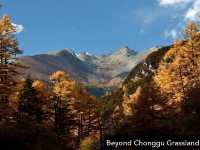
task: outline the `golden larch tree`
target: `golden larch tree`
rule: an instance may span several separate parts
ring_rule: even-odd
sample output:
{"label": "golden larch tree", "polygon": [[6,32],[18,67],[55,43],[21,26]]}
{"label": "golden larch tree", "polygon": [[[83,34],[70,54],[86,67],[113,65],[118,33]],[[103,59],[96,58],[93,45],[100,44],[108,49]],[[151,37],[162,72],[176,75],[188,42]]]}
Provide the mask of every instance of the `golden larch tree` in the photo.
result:
{"label": "golden larch tree", "polygon": [[18,46],[18,42],[14,34],[16,32],[16,28],[13,25],[9,17],[8,16],[4,16],[0,21],[0,101],[3,102],[7,103],[8,102],[8,98],[15,83],[14,77],[18,74],[16,70],[19,65],[15,62],[16,56],[16,54],[21,53],[21,52]]}

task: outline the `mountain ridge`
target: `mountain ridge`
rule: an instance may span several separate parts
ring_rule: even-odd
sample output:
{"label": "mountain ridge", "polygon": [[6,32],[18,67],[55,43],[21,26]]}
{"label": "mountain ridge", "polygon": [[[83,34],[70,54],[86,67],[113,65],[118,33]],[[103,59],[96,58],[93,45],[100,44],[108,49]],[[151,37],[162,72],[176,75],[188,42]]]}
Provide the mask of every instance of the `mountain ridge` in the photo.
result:
{"label": "mountain ridge", "polygon": [[26,64],[31,68],[24,71],[24,75],[29,75],[33,78],[37,78],[38,79],[47,81],[50,74],[58,70],[62,70],[68,73],[73,78],[89,85],[99,85],[107,87],[119,86],[128,74],[129,71],[133,68],[153,51],[157,51],[158,47],[153,47],[155,48],[148,49],[143,52],[139,53],[133,50],[126,46],[118,49],[114,52],[110,54],[96,56],[88,53],[84,52],[77,54],[73,49],[67,48],[57,51],[50,52],[45,54],[41,54],[30,56],[24,56],[18,59],[22,62]]}

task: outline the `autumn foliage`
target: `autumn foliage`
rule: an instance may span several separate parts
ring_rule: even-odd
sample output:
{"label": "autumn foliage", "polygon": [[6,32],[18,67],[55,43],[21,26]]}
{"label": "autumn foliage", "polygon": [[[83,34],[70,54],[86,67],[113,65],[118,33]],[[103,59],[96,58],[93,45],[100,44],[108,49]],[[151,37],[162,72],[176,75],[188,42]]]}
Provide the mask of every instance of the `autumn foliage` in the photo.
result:
{"label": "autumn foliage", "polygon": [[[200,26],[194,22],[189,22],[183,32],[183,39],[175,41],[171,47],[151,54],[147,60],[136,66],[125,81],[122,87],[115,91],[106,94],[101,101],[97,101],[95,96],[89,93],[85,85],[77,81],[70,75],[66,72],[59,70],[53,72],[45,82],[37,79],[33,79],[29,76],[25,77],[19,75],[18,68],[25,67],[17,62],[16,55],[20,52],[17,40],[14,34],[16,30],[8,16],[4,16],[0,21],[0,120],[0,139],[4,132],[2,129],[9,129],[4,133],[10,138],[12,133],[22,133],[26,136],[31,136],[28,139],[28,145],[31,145],[31,137],[37,142],[35,150],[42,145],[38,139],[48,137],[45,143],[54,143],[53,149],[70,149],[76,149],[87,150],[100,149],[105,135],[148,135],[155,134],[159,136],[166,135],[200,135],[200,52]],[[15,140],[20,137],[14,137]],[[32,127],[33,131],[30,131]]]}
{"label": "autumn foliage", "polygon": [[[193,22],[189,22],[183,32],[183,39],[175,41],[169,50],[167,50],[158,63],[153,71],[151,62],[149,66],[145,61],[141,68],[137,68],[139,73],[132,73],[126,81],[118,93],[109,97],[112,99],[121,96],[120,100],[114,103],[115,108],[113,108],[111,116],[113,120],[107,121],[111,126],[107,134],[140,135],[150,135],[155,133],[159,136],[164,135],[199,135],[199,115],[200,91],[199,93],[200,85],[200,37],[200,30],[199,25]],[[123,133],[120,132],[123,128]],[[118,127],[116,129],[116,123]],[[114,131],[110,129],[115,129]]]}

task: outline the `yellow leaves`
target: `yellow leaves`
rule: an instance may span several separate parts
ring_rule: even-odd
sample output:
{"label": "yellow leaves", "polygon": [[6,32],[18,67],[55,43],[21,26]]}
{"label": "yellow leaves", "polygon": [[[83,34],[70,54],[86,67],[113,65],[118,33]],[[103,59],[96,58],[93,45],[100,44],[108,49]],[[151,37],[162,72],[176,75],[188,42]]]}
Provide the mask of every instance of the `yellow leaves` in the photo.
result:
{"label": "yellow leaves", "polygon": [[160,90],[160,92],[166,96],[169,100],[173,99],[175,101],[173,102],[178,102],[182,100],[186,91],[193,86],[194,82],[196,82],[194,78],[198,79],[199,75],[198,70],[199,66],[194,64],[200,63],[198,61],[198,51],[200,51],[200,41],[199,43],[200,35],[197,26],[194,22],[189,22],[185,30],[184,30],[186,37],[185,41],[177,41],[174,43],[172,48],[166,53],[162,62],[161,62],[153,79],[156,84]]}
{"label": "yellow leaves", "polygon": [[12,55],[11,54],[0,49],[0,55],[5,58],[7,59],[11,59],[12,57]]}
{"label": "yellow leaves", "polygon": [[166,63],[171,63],[181,55],[182,55],[183,51],[183,47],[181,47],[185,44],[184,43],[183,41],[175,41],[172,48],[165,54],[164,59],[166,61],[168,62]]}
{"label": "yellow leaves", "polygon": [[177,51],[173,48],[165,54],[164,58],[165,60],[170,59],[173,57],[174,57],[174,56],[176,52],[174,51]]}
{"label": "yellow leaves", "polygon": [[52,83],[52,89],[53,93],[62,98],[63,99],[70,100],[70,102],[74,103],[79,104],[78,108],[81,104],[81,106],[85,108],[85,107],[89,107],[89,105],[92,105],[96,103],[96,98],[89,93],[81,84],[75,81],[70,79],[68,75],[63,71],[57,71],[51,75],[50,78],[50,79]]}
{"label": "yellow leaves", "polygon": [[52,82],[52,89],[54,93],[58,96],[59,96],[63,97],[68,98],[72,95],[75,85],[75,81],[71,80],[67,74],[63,71],[58,71],[54,72],[50,77],[50,81]]}
{"label": "yellow leaves", "polygon": [[142,88],[140,87],[138,87],[135,93],[134,93],[129,96],[131,100],[137,100],[141,97],[142,93]]}
{"label": "yellow leaves", "polygon": [[43,91],[46,92],[47,88],[46,84],[42,81],[38,80],[36,80],[34,81],[32,86],[37,90],[39,91]]}
{"label": "yellow leaves", "polygon": [[54,93],[55,93],[60,96],[67,97],[71,95],[69,94],[71,94],[73,90],[74,82],[65,81],[61,81],[63,82],[56,83],[53,88]]}
{"label": "yellow leaves", "polygon": [[184,41],[180,40],[176,40],[175,42],[174,40],[173,48],[179,48],[184,45]]}
{"label": "yellow leaves", "polygon": [[67,79],[69,79],[69,75],[67,75],[64,71],[60,70],[55,72],[51,75],[50,76],[50,80],[53,81],[59,81]]}
{"label": "yellow leaves", "polygon": [[97,143],[98,143],[100,139],[99,134],[93,134],[95,135],[91,135],[89,136],[84,138],[81,142],[80,146],[80,150],[92,150],[97,149],[98,145],[97,147]]}
{"label": "yellow leaves", "polygon": [[[164,61],[161,62],[157,71],[153,79],[156,85],[159,89],[161,93],[170,99],[171,95],[174,95],[179,94],[180,88],[182,85],[180,80],[181,80],[179,68],[181,64],[183,61],[179,55],[178,53],[181,52],[178,50],[182,47],[177,47],[183,44],[178,42],[174,44],[176,45],[168,51],[164,57]],[[176,100],[177,97],[178,96],[174,96]]]}
{"label": "yellow leaves", "polygon": [[68,77],[70,76],[68,75],[63,71],[57,71],[53,73],[50,77],[50,81],[52,82],[53,88],[54,89],[52,89],[55,94],[59,96],[67,98],[65,97],[69,97],[68,98],[72,95],[74,89],[75,83],[76,82],[72,80]]}
{"label": "yellow leaves", "polygon": [[81,84],[76,83],[76,88],[74,90],[74,98],[76,99],[77,105],[76,107],[81,107],[81,109],[86,109],[93,105],[96,105],[97,104],[96,97],[90,94],[84,87],[85,86],[79,85]]}
{"label": "yellow leaves", "polygon": [[[0,33],[1,37],[0,44],[1,45],[0,48],[0,53],[4,53],[6,52],[12,54],[16,52],[19,52],[18,43],[17,39],[12,35],[16,32],[16,28],[13,25],[11,21],[9,16],[3,16],[0,21]],[[10,56],[6,56],[4,57],[8,57]]]}
{"label": "yellow leaves", "polygon": [[3,17],[0,21],[0,33],[3,35],[9,35],[15,32],[16,30],[14,26],[12,24],[9,16],[3,16]]}
{"label": "yellow leaves", "polygon": [[123,106],[123,111],[124,115],[129,116],[131,116],[133,113],[132,105],[133,105],[137,104],[140,99],[142,95],[143,94],[145,94],[141,91],[143,91],[141,87],[139,86],[135,92],[127,97],[124,96],[123,99],[122,108]]}
{"label": "yellow leaves", "polygon": [[58,71],[54,72],[50,77],[50,80],[53,80],[64,77],[65,76],[65,72],[63,71]]}
{"label": "yellow leaves", "polygon": [[189,21],[184,31],[185,35],[191,39],[194,37],[198,29],[197,28],[197,24],[196,26],[195,22],[191,21]]}
{"label": "yellow leaves", "polygon": [[124,97],[126,97],[128,92],[128,88],[124,85],[122,88],[123,94],[124,92]]}
{"label": "yellow leaves", "polygon": [[[181,93],[183,92],[182,89],[184,87],[182,87],[184,83],[182,83],[183,81],[181,79],[178,66],[180,65],[175,63],[177,62],[175,61],[179,62],[179,60],[175,60],[170,66],[166,67],[165,68],[163,63],[161,68],[160,66],[156,74],[153,79],[157,87],[159,87],[160,92],[164,95],[170,99],[168,100],[172,99],[177,100],[175,99],[180,99],[180,95],[184,95]],[[172,96],[173,95],[175,96]]]}

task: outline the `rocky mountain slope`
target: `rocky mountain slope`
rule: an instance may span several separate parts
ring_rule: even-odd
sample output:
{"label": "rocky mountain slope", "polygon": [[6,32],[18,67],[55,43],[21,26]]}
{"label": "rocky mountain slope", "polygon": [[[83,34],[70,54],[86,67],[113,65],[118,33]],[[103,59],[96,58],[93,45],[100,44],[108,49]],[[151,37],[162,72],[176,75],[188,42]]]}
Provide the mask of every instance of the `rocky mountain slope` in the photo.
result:
{"label": "rocky mountain slope", "polygon": [[30,68],[24,71],[25,75],[30,75],[31,77],[43,80],[48,80],[48,76],[53,72],[57,70],[63,70],[70,74],[75,79],[87,84],[92,85],[97,85],[107,87],[112,87],[121,84],[123,80],[127,77],[128,73],[139,63],[143,61],[151,52],[158,50],[158,47],[151,48],[144,51],[145,52],[138,53],[131,49],[127,47],[123,47],[111,54],[103,55],[99,56],[91,55],[85,52],[83,53],[77,54],[71,49],[64,49],[56,52],[52,52],[47,54],[43,54],[31,56],[25,56],[20,58],[20,61],[30,67]]}
{"label": "rocky mountain slope", "polygon": [[163,47],[159,48],[155,51],[153,51],[142,61],[135,66],[130,72],[126,78],[123,82],[121,87],[112,92],[107,95],[104,96],[103,101],[105,108],[104,106],[103,112],[104,110],[104,116],[103,114],[105,120],[109,119],[111,118],[106,118],[114,115],[122,114],[124,115],[125,114],[123,106],[124,104],[128,104],[129,108],[131,106],[131,102],[127,101],[124,101],[123,98],[124,96],[129,95],[135,92],[139,86],[143,86],[145,84],[143,83],[148,83],[151,78],[154,74],[155,71],[158,67],[160,62],[165,54],[170,48],[172,46],[166,46],[168,47]]}

